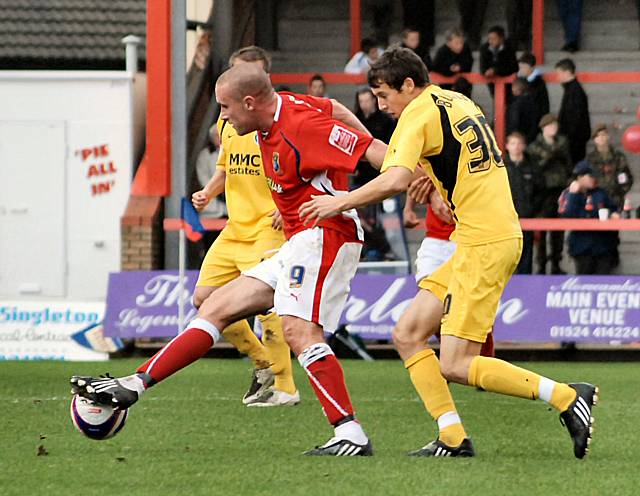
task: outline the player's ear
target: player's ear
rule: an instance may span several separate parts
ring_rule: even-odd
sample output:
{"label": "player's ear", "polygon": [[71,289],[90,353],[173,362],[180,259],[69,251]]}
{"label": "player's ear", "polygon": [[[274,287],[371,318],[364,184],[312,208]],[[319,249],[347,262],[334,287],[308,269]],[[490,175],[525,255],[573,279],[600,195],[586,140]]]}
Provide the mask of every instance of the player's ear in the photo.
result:
{"label": "player's ear", "polygon": [[255,109],[255,98],[252,96],[248,95],[243,98],[243,105],[246,110],[251,110]]}
{"label": "player's ear", "polygon": [[408,77],[404,79],[402,87],[402,92],[409,93],[411,93],[415,88],[415,84],[412,78]]}

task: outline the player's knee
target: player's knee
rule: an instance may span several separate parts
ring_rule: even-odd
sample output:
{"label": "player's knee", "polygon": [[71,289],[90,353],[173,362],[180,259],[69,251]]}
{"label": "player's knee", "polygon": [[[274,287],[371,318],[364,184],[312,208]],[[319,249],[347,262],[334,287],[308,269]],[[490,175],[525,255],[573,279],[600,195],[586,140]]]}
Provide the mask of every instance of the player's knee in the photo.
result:
{"label": "player's knee", "polygon": [[291,322],[283,322],[282,326],[284,339],[293,352],[297,355],[302,351],[301,347],[302,340],[299,332],[296,331],[295,325]]}
{"label": "player's knee", "polygon": [[392,330],[392,339],[394,344],[397,349],[401,349],[414,344],[415,343],[415,339],[409,329],[403,326],[397,326]]}
{"label": "player's knee", "polygon": [[196,309],[200,309],[203,303],[213,292],[215,288],[209,287],[196,287],[192,297],[192,304]]}
{"label": "player's knee", "polygon": [[461,367],[454,361],[449,359],[441,354],[440,357],[440,370],[443,377],[449,382],[462,383],[462,384],[466,383],[466,377],[464,374],[463,367]]}

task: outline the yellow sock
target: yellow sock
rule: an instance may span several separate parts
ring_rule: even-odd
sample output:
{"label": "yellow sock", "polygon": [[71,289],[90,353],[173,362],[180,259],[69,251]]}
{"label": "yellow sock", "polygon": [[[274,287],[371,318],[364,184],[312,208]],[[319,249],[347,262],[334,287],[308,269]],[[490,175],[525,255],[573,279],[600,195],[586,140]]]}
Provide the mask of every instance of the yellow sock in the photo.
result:
{"label": "yellow sock", "polygon": [[412,356],[404,364],[408,371],[412,382],[427,410],[438,423],[440,428],[439,439],[450,447],[458,447],[466,437],[466,433],[457,414],[455,406],[446,381],[441,374],[438,359],[432,349],[425,349]]}
{"label": "yellow sock", "polygon": [[263,345],[253,332],[251,328],[246,320],[241,320],[230,325],[223,330],[223,335],[227,341],[234,345],[241,353],[248,355],[253,362],[256,368],[261,369],[268,368],[271,364],[267,351]]}
{"label": "yellow sock", "polygon": [[470,385],[480,387],[488,391],[529,399],[542,399],[561,412],[567,409],[569,405],[575,398],[576,394],[574,390],[566,384],[558,383],[527,370],[498,359],[480,356],[476,356],[471,363],[469,370],[468,381]]}
{"label": "yellow sock", "polygon": [[266,349],[272,363],[271,368],[275,375],[275,379],[274,388],[292,395],[296,392],[296,388],[293,377],[290,349],[284,339],[281,319],[276,313],[269,313],[271,314],[258,316],[263,328],[262,341]]}

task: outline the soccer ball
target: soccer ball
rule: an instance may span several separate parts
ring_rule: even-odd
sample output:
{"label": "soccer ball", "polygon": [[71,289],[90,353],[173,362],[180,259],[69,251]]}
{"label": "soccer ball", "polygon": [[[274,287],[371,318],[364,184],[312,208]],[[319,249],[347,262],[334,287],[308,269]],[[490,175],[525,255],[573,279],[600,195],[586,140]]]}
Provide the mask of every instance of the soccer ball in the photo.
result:
{"label": "soccer ball", "polygon": [[102,440],[110,438],[114,436],[124,427],[128,414],[128,409],[120,410],[116,410],[112,407],[107,405],[96,404],[85,398],[75,394],[71,402],[70,412],[73,423],[77,430],[87,437],[96,440]]}

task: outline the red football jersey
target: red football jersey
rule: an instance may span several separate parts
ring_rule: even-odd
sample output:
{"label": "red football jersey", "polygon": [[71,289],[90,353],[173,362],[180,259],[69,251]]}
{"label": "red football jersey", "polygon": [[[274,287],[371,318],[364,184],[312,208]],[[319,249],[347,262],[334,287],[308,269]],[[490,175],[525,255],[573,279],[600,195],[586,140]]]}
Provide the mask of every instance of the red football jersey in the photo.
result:
{"label": "red football jersey", "polygon": [[[268,134],[258,133],[263,165],[274,201],[283,218],[285,235],[287,239],[299,232],[307,229],[299,218],[298,208],[314,195],[337,195],[346,193],[346,188],[336,186],[345,173],[352,173],[372,141],[372,137],[349,128],[306,101],[307,97],[283,93],[277,95],[278,102],[273,124]],[[355,209],[319,222],[320,226],[340,231],[355,241],[363,239],[363,233]]]}
{"label": "red football jersey", "polygon": [[424,236],[444,240],[449,240],[450,237],[455,228],[455,223],[448,224],[441,220],[433,211],[429,204],[425,224],[426,232]]}

